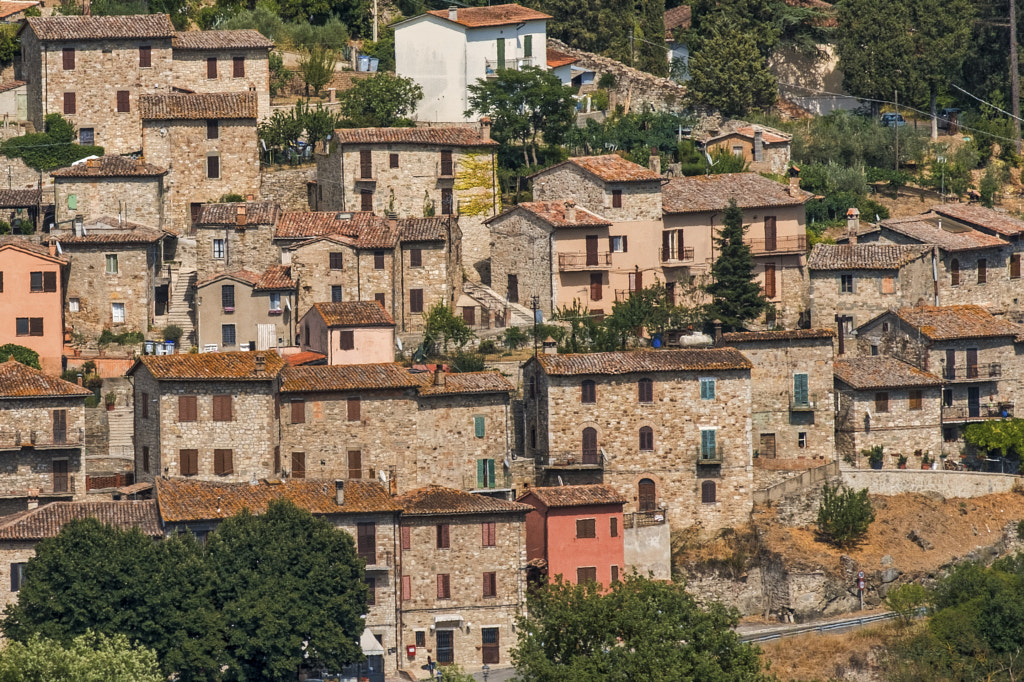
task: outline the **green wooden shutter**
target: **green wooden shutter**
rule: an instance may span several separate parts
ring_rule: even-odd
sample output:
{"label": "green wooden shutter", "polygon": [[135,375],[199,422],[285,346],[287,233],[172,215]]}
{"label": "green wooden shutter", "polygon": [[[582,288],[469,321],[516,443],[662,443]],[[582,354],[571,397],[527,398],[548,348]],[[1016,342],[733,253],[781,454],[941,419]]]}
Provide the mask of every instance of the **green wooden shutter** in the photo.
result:
{"label": "green wooden shutter", "polygon": [[715,397],[715,379],[701,379],[700,382],[701,400],[713,400]]}
{"label": "green wooden shutter", "polygon": [[494,459],[486,459],[487,473],[487,480],[488,486],[486,487],[492,488],[496,488],[495,479],[495,463]]}
{"label": "green wooden shutter", "polygon": [[501,69],[505,69],[505,41],[504,37],[497,40],[497,68]]}
{"label": "green wooden shutter", "polygon": [[808,404],[808,375],[804,373],[794,374],[794,402],[800,405],[804,405]]}
{"label": "green wooden shutter", "polygon": [[477,459],[477,488],[483,488],[485,481],[485,472],[486,460],[482,459]]}
{"label": "green wooden shutter", "polygon": [[714,457],[716,450],[716,430],[712,429],[705,429],[701,431],[701,457]]}
{"label": "green wooden shutter", "polygon": [[77,210],[77,195],[73,194],[69,194],[67,200],[69,210]]}
{"label": "green wooden shutter", "polygon": [[525,35],[523,41],[524,58],[528,58],[532,57],[532,35]]}
{"label": "green wooden shutter", "polygon": [[485,418],[482,416],[474,416],[475,436],[478,438],[485,438]]}

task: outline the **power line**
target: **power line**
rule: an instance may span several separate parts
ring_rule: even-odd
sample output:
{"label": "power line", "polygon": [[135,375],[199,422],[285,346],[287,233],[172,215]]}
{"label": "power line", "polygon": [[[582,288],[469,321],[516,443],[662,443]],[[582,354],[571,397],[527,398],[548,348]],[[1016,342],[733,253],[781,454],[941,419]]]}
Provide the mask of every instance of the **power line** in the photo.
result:
{"label": "power line", "polygon": [[1000,108],[989,102],[985,101],[960,87],[954,83],[950,83],[948,84],[981,103],[991,107],[996,110],[1019,121],[1024,120],[1017,116]]}

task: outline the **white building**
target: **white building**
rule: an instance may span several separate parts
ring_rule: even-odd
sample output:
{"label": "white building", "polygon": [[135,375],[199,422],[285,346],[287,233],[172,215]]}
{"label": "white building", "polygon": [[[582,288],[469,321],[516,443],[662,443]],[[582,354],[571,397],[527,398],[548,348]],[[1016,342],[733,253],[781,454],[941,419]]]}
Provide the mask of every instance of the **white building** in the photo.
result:
{"label": "white building", "polygon": [[498,68],[516,69],[531,66],[547,69],[546,22],[551,16],[514,4],[484,7],[452,7],[447,10],[435,10],[395,24],[396,73],[400,76],[413,79],[422,87],[424,95],[416,111],[416,119],[425,122],[462,122],[476,119],[464,115],[469,106],[468,87],[478,80],[494,76]]}

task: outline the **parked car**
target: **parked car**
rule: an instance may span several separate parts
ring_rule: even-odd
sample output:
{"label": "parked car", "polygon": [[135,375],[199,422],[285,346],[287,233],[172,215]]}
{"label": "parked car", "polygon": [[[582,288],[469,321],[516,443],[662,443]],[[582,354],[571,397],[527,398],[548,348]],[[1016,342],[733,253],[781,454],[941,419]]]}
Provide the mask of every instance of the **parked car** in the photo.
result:
{"label": "parked car", "polygon": [[883,113],[880,120],[881,125],[887,127],[901,127],[906,125],[906,122],[903,116],[897,113],[890,113]]}

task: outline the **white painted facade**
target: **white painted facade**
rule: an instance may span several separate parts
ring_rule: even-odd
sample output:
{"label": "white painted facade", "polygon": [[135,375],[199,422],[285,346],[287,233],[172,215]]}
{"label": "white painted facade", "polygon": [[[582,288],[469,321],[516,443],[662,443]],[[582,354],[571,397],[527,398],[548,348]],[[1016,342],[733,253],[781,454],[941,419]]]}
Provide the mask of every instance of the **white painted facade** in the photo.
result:
{"label": "white painted facade", "polygon": [[533,20],[496,26],[470,27],[430,14],[423,14],[395,25],[396,72],[400,76],[412,79],[422,87],[424,95],[415,114],[415,120],[426,122],[463,122],[476,120],[478,116],[465,116],[469,105],[467,88],[498,68],[499,41],[504,41],[504,68],[521,68],[525,66],[535,66],[546,69],[546,20]]}

